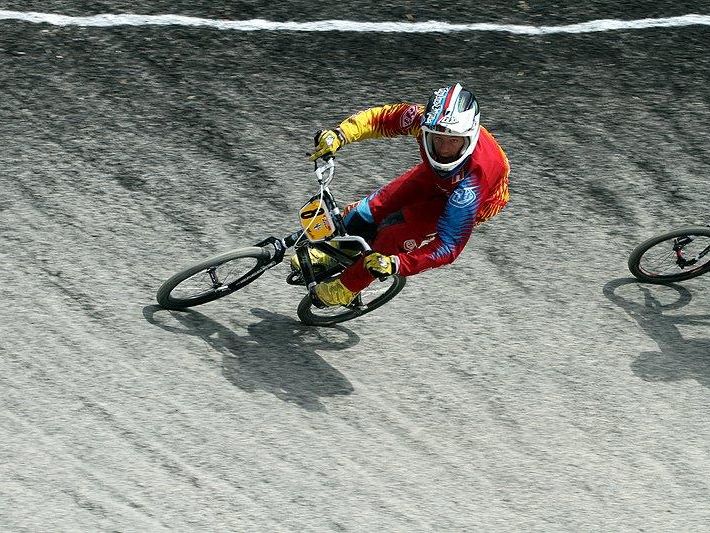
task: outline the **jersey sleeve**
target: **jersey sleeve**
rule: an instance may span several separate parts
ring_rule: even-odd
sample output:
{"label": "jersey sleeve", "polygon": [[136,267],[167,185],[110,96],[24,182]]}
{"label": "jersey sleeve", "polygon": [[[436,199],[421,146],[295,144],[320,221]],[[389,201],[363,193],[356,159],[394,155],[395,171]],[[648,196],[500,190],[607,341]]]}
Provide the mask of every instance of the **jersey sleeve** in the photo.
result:
{"label": "jersey sleeve", "polygon": [[338,127],[345,141],[349,143],[370,139],[408,135],[415,136],[419,135],[421,119],[424,109],[422,105],[407,103],[397,103],[374,107],[357,113],[344,120]]}
{"label": "jersey sleeve", "polygon": [[408,253],[396,254],[397,272],[404,276],[410,276],[431,268],[435,268],[451,263],[458,257],[470,238],[481,202],[479,192],[479,187],[466,184],[457,188],[451,195],[437,224],[437,233],[434,239],[420,248]]}

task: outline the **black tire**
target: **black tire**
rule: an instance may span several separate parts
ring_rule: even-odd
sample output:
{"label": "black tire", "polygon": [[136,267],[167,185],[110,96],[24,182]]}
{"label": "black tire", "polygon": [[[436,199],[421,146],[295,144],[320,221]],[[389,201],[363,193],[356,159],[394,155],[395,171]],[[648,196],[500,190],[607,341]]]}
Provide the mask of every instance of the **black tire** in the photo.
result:
{"label": "black tire", "polygon": [[[405,286],[406,278],[398,275],[393,275],[382,281],[375,281],[367,288],[363,290],[356,301],[362,305],[353,304],[347,307],[330,307],[323,309],[314,306],[310,294],[305,296],[300,302],[297,312],[299,318],[305,325],[320,326],[331,326],[366,314],[382,306],[396,296]],[[382,287],[383,282],[389,286]]]}
{"label": "black tire", "polygon": [[[628,262],[628,268],[637,279],[644,282],[661,284],[682,281],[690,279],[710,271],[710,252],[707,251],[710,246],[710,227],[696,226],[676,229],[649,239],[638,245],[631,253]],[[682,248],[687,257],[694,257],[706,250],[705,256],[698,257],[697,262],[682,268],[677,262],[677,257],[673,247],[677,240],[686,237],[691,239]]]}
{"label": "black tire", "polygon": [[[209,302],[230,294],[254,281],[267,269],[263,267],[273,259],[268,247],[249,247],[234,250],[212,257],[187,267],[174,275],[162,284],[157,293],[157,301],[164,309],[179,310]],[[193,280],[191,284],[187,280]]]}

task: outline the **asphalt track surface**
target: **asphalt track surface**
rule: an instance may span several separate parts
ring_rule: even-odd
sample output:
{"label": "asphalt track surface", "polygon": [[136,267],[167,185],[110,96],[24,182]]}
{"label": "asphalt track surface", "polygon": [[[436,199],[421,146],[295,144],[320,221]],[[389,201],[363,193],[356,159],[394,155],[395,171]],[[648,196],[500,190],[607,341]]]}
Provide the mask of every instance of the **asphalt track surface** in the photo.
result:
{"label": "asphalt track surface", "polygon": [[[175,27],[79,28],[4,21],[0,23],[0,298],[0,531],[701,531],[710,523],[710,321],[708,277],[665,288],[630,281],[625,262],[638,241],[678,225],[709,222],[710,27],[696,27],[537,37],[492,33],[446,35],[258,32],[246,33]],[[478,230],[456,264],[416,276],[393,302],[372,314],[333,329],[303,327],[295,317],[300,291],[283,283],[284,264],[241,293],[182,314],[157,308],[154,292],[180,265],[295,228],[295,212],[315,186],[305,157],[313,131],[370,105],[403,100],[422,101],[429,90],[458,79],[474,88],[481,102],[484,123],[497,137],[512,161],[510,205]],[[292,2],[286,7],[260,7],[261,1],[201,9],[188,2],[155,2],[149,7],[128,2],[0,2],[0,8],[74,15],[124,12],[280,20],[428,20],[549,24],[703,13],[700,2],[640,2],[622,9],[610,1],[563,9],[544,3],[497,8],[493,2],[420,6],[378,2],[312,11],[314,3]],[[413,140],[397,138],[348,146],[341,154],[335,191],[344,202],[364,195],[418,161]]]}

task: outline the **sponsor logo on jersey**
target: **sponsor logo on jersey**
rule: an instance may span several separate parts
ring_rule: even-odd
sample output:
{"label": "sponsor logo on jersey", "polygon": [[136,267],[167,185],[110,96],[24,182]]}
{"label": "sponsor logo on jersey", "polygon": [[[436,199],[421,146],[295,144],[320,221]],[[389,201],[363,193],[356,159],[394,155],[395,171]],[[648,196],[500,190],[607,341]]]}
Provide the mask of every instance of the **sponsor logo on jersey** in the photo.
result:
{"label": "sponsor logo on jersey", "polygon": [[404,129],[409,128],[414,122],[417,112],[417,105],[412,105],[407,108],[402,115],[400,121],[400,126]]}
{"label": "sponsor logo on jersey", "polygon": [[461,208],[466,208],[475,203],[477,196],[477,187],[463,187],[456,189],[450,197],[449,201],[454,207]]}
{"label": "sponsor logo on jersey", "polygon": [[416,241],[413,239],[407,239],[403,244],[404,249],[408,252],[413,251],[416,247]]}
{"label": "sponsor logo on jersey", "polygon": [[435,233],[429,234],[426,236],[425,237],[421,244],[422,247],[435,239],[437,235],[436,231]]}

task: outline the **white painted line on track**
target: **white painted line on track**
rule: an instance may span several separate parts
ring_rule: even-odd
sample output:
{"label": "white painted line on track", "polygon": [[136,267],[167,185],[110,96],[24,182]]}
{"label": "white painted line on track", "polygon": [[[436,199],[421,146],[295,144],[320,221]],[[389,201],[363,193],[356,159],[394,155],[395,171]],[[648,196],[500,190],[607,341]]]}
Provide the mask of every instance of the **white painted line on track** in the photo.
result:
{"label": "white painted line on track", "polygon": [[553,26],[533,26],[484,23],[456,24],[435,21],[419,22],[361,22],[341,20],[328,20],[308,22],[276,22],[259,19],[243,20],[229,20],[209,19],[176,15],[103,14],[88,16],[69,16],[46,13],[10,11],[0,10],[0,20],[16,20],[33,23],[43,23],[60,26],[101,27],[134,26],[172,26],[205,27],[221,30],[240,31],[345,32],[395,33],[449,33],[472,32],[501,32],[525,35],[545,35],[561,33],[573,34],[637,29],[681,27],[695,25],[710,25],[710,15],[689,14],[682,16],[662,18],[650,18],[628,21],[607,19],[567,25]]}

